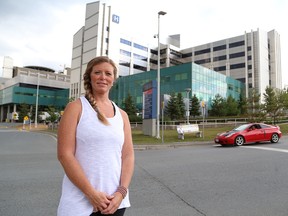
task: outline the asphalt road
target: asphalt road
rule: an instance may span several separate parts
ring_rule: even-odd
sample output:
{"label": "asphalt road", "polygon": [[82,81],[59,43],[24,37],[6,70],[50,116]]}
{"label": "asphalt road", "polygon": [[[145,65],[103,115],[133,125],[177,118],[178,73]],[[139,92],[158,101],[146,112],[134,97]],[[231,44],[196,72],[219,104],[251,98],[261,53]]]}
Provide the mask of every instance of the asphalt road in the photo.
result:
{"label": "asphalt road", "polygon": [[[241,147],[223,147],[208,143],[183,147],[142,150],[135,150],[136,158],[135,171],[130,189],[131,208],[127,209],[125,216],[204,216],[288,216],[288,210],[288,156],[287,137],[283,137],[278,144],[265,144],[249,145]],[[61,191],[62,178],[64,174],[56,157],[56,138],[50,135],[31,132],[16,131],[0,128],[0,216],[51,216],[55,215]]]}

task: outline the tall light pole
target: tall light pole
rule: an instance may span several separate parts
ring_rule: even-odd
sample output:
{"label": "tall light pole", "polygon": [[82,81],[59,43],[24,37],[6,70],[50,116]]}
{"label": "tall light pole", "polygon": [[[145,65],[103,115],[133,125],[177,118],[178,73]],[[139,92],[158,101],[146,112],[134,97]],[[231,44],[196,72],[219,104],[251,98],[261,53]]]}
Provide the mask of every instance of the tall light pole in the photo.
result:
{"label": "tall light pole", "polygon": [[157,129],[156,138],[159,139],[160,139],[160,16],[163,15],[163,16],[167,13],[163,11],[159,11],[158,14],[158,47],[158,53],[157,70]]}
{"label": "tall light pole", "polygon": [[38,102],[39,88],[39,71],[37,74],[37,83],[36,98],[36,103],[35,118],[35,128],[37,128],[38,124],[37,126],[38,118],[37,120],[38,116]]}
{"label": "tall light pole", "polygon": [[189,124],[189,119],[190,113],[189,108],[190,110],[189,105],[190,102],[189,97],[189,93],[191,90],[191,88],[186,88],[185,91],[186,91],[187,103],[186,110],[187,124]]}

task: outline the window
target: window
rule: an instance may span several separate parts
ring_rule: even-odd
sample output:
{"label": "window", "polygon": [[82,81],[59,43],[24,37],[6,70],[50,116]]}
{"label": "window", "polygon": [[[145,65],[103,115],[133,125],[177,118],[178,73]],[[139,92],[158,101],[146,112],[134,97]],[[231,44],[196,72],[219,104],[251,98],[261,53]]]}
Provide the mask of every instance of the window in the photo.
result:
{"label": "window", "polygon": [[150,63],[157,64],[159,62],[156,60],[150,59]]}
{"label": "window", "polygon": [[231,59],[245,56],[245,52],[240,52],[238,53],[234,53],[229,55],[229,59]]}
{"label": "window", "polygon": [[206,53],[210,53],[210,48],[206,49],[200,50],[199,51],[195,51],[195,56],[198,55],[205,54]]}
{"label": "window", "polygon": [[182,57],[182,54],[179,52],[175,50],[171,49],[170,50],[170,54],[173,55],[174,55],[180,58]]}
{"label": "window", "polygon": [[142,61],[147,61],[147,58],[138,54],[136,54],[134,53],[133,55],[135,59],[144,60]]}
{"label": "window", "polygon": [[229,46],[229,48],[238,47],[238,46],[242,46],[246,43],[244,41],[240,41],[238,42],[230,43]]}
{"label": "window", "polygon": [[140,45],[136,43],[134,43],[134,47],[138,49],[143,50],[147,52],[148,50],[148,48],[144,46]]}
{"label": "window", "polygon": [[131,57],[131,52],[130,52],[120,49],[120,54]]}
{"label": "window", "polygon": [[214,62],[218,61],[225,60],[227,59],[226,55],[221,55],[223,56],[214,57],[213,60]]}
{"label": "window", "polygon": [[146,71],[147,69],[148,68],[135,64],[134,63],[133,68],[143,71]]}
{"label": "window", "polygon": [[158,50],[154,50],[152,49],[149,51],[153,54],[157,55],[158,54]]}
{"label": "window", "polygon": [[210,63],[211,61],[209,57],[208,59],[204,59],[196,61],[194,62],[197,64],[201,64]]}
{"label": "window", "polygon": [[247,82],[246,81],[246,79],[244,78],[241,78],[237,79],[237,80],[243,83]]}
{"label": "window", "polygon": [[214,69],[212,70],[217,71],[225,71],[226,70],[226,66],[222,66],[218,67],[214,67]]}
{"label": "window", "polygon": [[213,51],[217,51],[226,49],[226,43],[225,45],[221,45],[219,46],[213,47]]}
{"label": "window", "polygon": [[245,63],[240,63],[238,64],[234,64],[230,65],[230,69],[244,68],[245,68]]}
{"label": "window", "polygon": [[120,43],[121,43],[131,46],[132,43],[130,41],[120,38]]}
{"label": "window", "polygon": [[123,66],[130,67],[130,63],[122,60],[120,60],[119,64]]}
{"label": "window", "polygon": [[187,73],[179,73],[181,74],[177,74],[176,73],[175,78],[176,81],[183,80],[187,80],[188,76],[187,78]]}
{"label": "window", "polygon": [[184,54],[182,54],[182,58],[191,57],[192,56],[192,52]]}

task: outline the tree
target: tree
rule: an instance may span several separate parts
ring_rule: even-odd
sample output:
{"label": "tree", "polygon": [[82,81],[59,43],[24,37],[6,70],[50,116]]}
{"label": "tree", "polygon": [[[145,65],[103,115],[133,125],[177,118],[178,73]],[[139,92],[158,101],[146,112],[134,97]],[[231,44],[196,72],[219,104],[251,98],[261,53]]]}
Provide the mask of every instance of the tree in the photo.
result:
{"label": "tree", "polygon": [[18,108],[19,112],[18,114],[19,116],[19,121],[22,122],[23,122],[25,116],[29,116],[29,110],[30,112],[29,105],[25,103],[21,103],[23,104],[20,104]]}
{"label": "tree", "polygon": [[222,116],[226,116],[226,102],[224,98],[219,94],[216,94],[214,99],[212,101],[210,113],[213,116],[218,116],[218,117]]}
{"label": "tree", "polygon": [[201,114],[200,109],[200,104],[199,100],[196,96],[195,94],[194,94],[191,99],[190,113],[192,117],[193,115],[194,119],[195,117],[200,115]]}
{"label": "tree", "polygon": [[165,114],[172,120],[178,120],[183,118],[183,112],[182,114],[180,110],[181,103],[184,104],[184,102],[179,101],[178,94],[176,97],[175,93],[172,93],[168,102],[165,108]]}
{"label": "tree", "polygon": [[[178,109],[180,110],[178,110],[179,114],[178,112],[179,118],[186,116],[185,115],[185,110],[186,112],[185,105],[182,94],[180,93],[178,93],[177,96],[177,103],[179,107]],[[189,100],[188,104],[190,102]]]}
{"label": "tree", "polygon": [[273,121],[273,124],[275,124],[276,118],[282,115],[282,111],[284,107],[284,100],[283,102],[284,96],[284,92],[280,90],[273,89],[272,87],[266,87],[265,92],[263,95],[264,97],[264,109],[269,116],[272,117]]}
{"label": "tree", "polygon": [[126,97],[123,104],[124,106],[123,110],[124,109],[128,116],[135,115],[137,114],[137,109],[132,97],[130,93],[128,93],[127,98]]}
{"label": "tree", "polygon": [[249,96],[247,100],[247,112],[251,122],[262,121],[265,119],[265,114],[263,111],[263,107],[261,103],[260,102],[260,94],[255,90],[257,89],[253,88],[251,89],[250,89],[248,94]]}
{"label": "tree", "polygon": [[58,122],[57,121],[59,118],[59,114],[57,114],[57,112],[55,108],[56,107],[50,106],[49,105],[46,109],[46,111],[49,115],[50,116],[46,118],[46,121],[50,121],[52,123]]}
{"label": "tree", "polygon": [[283,88],[285,89],[281,92],[280,96],[280,100],[283,105],[284,109],[286,109],[287,111],[288,107],[288,89]]}
{"label": "tree", "polygon": [[244,97],[242,93],[241,92],[238,102],[238,109],[240,114],[243,115],[247,114],[247,100],[245,96]]}
{"label": "tree", "polygon": [[238,104],[236,100],[230,95],[229,95],[226,101],[226,115],[229,116],[237,116],[239,113]]}
{"label": "tree", "polygon": [[123,104],[124,108],[123,108],[129,117],[130,121],[132,122],[136,122],[141,120],[141,117],[138,117],[137,114],[138,111],[135,104],[133,99],[130,93],[128,93],[127,99],[126,97]]}

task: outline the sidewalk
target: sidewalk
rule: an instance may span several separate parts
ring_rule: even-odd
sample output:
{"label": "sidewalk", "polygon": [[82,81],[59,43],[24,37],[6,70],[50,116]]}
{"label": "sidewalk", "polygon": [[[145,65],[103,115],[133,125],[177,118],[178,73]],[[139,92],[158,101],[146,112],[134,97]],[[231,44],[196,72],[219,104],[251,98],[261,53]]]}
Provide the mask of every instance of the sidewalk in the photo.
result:
{"label": "sidewalk", "polygon": [[188,146],[201,145],[205,145],[214,144],[214,142],[212,141],[195,141],[191,142],[186,141],[188,142],[175,142],[171,143],[155,144],[148,143],[146,144],[134,144],[134,149],[137,150],[152,150],[167,148],[175,148]]}

